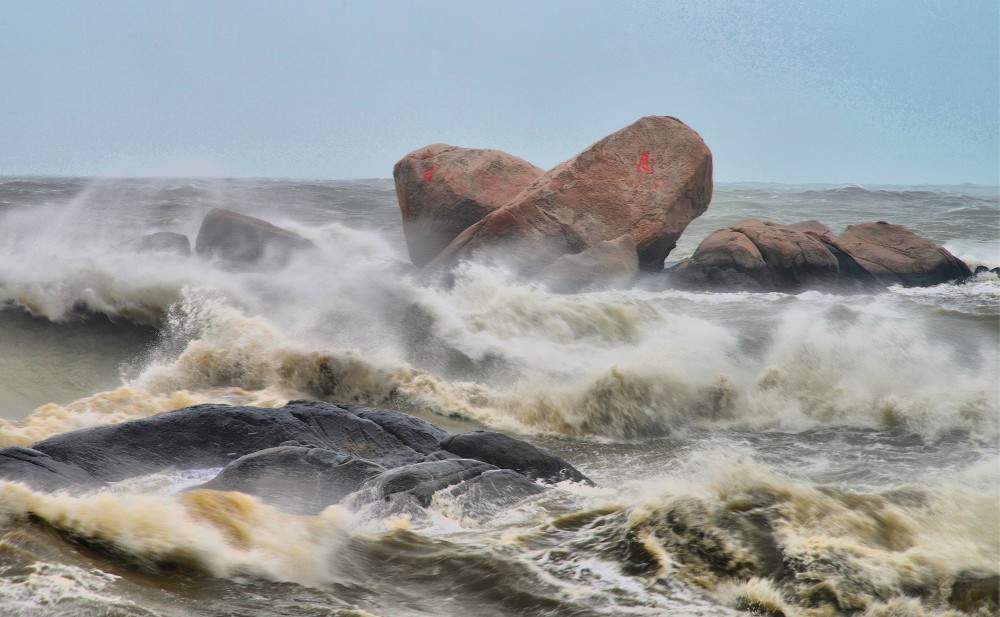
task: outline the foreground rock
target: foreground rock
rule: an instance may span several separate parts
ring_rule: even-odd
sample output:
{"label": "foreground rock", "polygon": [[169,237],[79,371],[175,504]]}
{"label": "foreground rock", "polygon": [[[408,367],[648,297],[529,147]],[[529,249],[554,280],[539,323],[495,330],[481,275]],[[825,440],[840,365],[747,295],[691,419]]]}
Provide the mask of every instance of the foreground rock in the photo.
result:
{"label": "foreground rock", "polygon": [[198,405],[128,422],[59,434],[34,444],[32,448],[11,447],[0,449],[0,479],[19,481],[39,490],[87,490],[132,477],[167,470],[223,468],[212,480],[195,488],[250,493],[289,512],[313,514],[352,495],[364,495],[357,503],[426,507],[435,493],[448,488],[456,499],[475,508],[475,516],[487,515],[506,505],[548,489],[531,480],[591,482],[563,459],[530,444],[499,433],[481,431],[450,436],[440,427],[415,417],[385,409],[310,401],[293,401],[281,408],[233,407],[225,405]]}
{"label": "foreground rock", "polygon": [[196,239],[196,253],[201,257],[212,260],[227,268],[279,268],[285,265],[298,253],[316,248],[312,242],[294,233],[259,219],[224,209],[214,208],[204,218]]}
{"label": "foreground rock", "polygon": [[665,259],[688,224],[708,207],[712,193],[712,157],[708,147],[694,130],[675,118],[663,116],[648,116],[604,138],[574,157],[545,173],[511,203],[493,212],[461,233],[431,264],[443,267],[485,251],[502,251],[508,256],[513,253],[520,264],[540,269],[563,255],[580,253],[602,242],[616,239],[625,234],[632,235],[641,269],[661,270]]}
{"label": "foreground rock", "polygon": [[58,461],[44,453],[30,448],[12,446],[0,448],[0,478],[22,482],[36,489],[47,491],[71,490],[85,488],[96,488],[104,484],[79,467]]}
{"label": "foreground rock", "polygon": [[555,482],[567,480],[592,484],[589,479],[564,460],[548,452],[530,444],[498,432],[486,431],[474,431],[449,437],[440,444],[442,449],[464,458],[479,460],[504,469],[509,469],[533,479]]}
{"label": "foreground rock", "polygon": [[348,495],[358,490],[368,481],[386,471],[381,465],[318,447],[280,446],[246,455],[229,464],[213,480],[193,488],[243,492],[255,495],[287,511],[302,514],[316,514],[331,504],[338,503]]}
{"label": "foreground rock", "polygon": [[499,150],[462,148],[445,144],[433,144],[409,153],[394,165],[393,174],[408,250],[414,266],[422,267],[432,260],[465,229],[510,201],[543,174],[543,170],[522,159]]}
{"label": "foreground rock", "polygon": [[189,239],[186,235],[174,232],[157,232],[142,237],[136,244],[136,250],[143,252],[160,252],[173,254],[183,257],[187,257],[191,255],[191,248]]}
{"label": "foreground rock", "polygon": [[792,292],[811,288],[840,289],[856,291],[880,289],[890,285],[925,286],[961,279],[971,275],[969,268],[945,249],[903,227],[884,223],[854,225],[838,236],[817,220],[787,225],[748,219],[730,227],[715,231],[700,244],[692,256],[670,271],[674,284],[695,289],[730,289]]}
{"label": "foreground rock", "polygon": [[281,408],[232,407],[225,405],[198,405],[128,422],[60,434],[34,444],[33,448],[59,461],[78,467],[96,478],[106,481],[117,481],[166,469],[204,469],[223,466],[243,456],[292,441],[317,446],[389,466],[420,459],[422,454],[371,419],[363,418],[340,406],[312,401],[293,401]]}

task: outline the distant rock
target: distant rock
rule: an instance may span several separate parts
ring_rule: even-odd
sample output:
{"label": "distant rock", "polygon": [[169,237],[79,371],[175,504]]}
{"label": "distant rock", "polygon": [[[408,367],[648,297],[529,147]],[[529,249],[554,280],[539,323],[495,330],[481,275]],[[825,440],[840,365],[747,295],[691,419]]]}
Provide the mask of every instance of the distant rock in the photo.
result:
{"label": "distant rock", "polygon": [[191,256],[191,247],[189,239],[186,235],[174,232],[157,232],[142,237],[136,244],[136,250],[143,252],[158,252],[169,253],[184,257]]}
{"label": "distant rock", "polygon": [[884,285],[898,284],[909,287],[934,285],[967,277],[973,274],[968,266],[944,248],[918,235],[904,227],[883,222],[850,225],[841,235],[825,234],[823,240],[850,256],[862,267]]}
{"label": "distant rock", "polygon": [[641,268],[654,271],[662,269],[664,260],[688,224],[708,207],[712,194],[712,156],[707,146],[695,131],[676,118],[661,116],[648,116],[600,140],[579,154],[548,171],[509,204],[493,212],[461,233],[430,265],[447,266],[485,250],[501,250],[521,264],[537,271],[563,255],[580,253],[602,242],[616,239],[625,234],[632,235]]}
{"label": "distant rock", "polygon": [[692,256],[672,271],[672,275],[688,286],[703,288],[721,287],[768,291],[776,290],[793,291],[811,287],[836,284],[839,271],[837,260],[815,233],[801,230],[822,228],[811,223],[786,226],[754,219],[746,219],[731,227],[715,231],[699,245]]}
{"label": "distant rock", "polygon": [[637,274],[639,267],[637,252],[631,234],[624,234],[614,240],[601,242],[581,253],[561,256],[543,271],[540,277],[553,290],[567,292],[577,291],[592,286],[609,286],[627,283]]}
{"label": "distant rock", "polygon": [[445,144],[433,144],[409,153],[396,163],[393,173],[407,246],[413,264],[418,267],[426,265],[466,228],[510,201],[543,174],[543,170],[522,159],[499,150],[462,148]]}
{"label": "distant rock", "polygon": [[214,208],[204,218],[196,239],[196,253],[200,256],[214,261],[227,268],[257,268],[266,269],[283,267],[298,253],[316,248],[312,242],[294,233],[259,219],[224,209]]}
{"label": "distant rock", "polygon": [[851,291],[874,291],[890,285],[924,286],[962,279],[971,275],[969,268],[945,249],[903,227],[886,223],[873,223],[849,226],[839,237],[818,221],[809,221],[787,225],[748,219],[714,232],[698,246],[693,255],[670,270],[669,275],[675,285],[697,289],[736,289],[758,291],[795,291],[818,288]]}

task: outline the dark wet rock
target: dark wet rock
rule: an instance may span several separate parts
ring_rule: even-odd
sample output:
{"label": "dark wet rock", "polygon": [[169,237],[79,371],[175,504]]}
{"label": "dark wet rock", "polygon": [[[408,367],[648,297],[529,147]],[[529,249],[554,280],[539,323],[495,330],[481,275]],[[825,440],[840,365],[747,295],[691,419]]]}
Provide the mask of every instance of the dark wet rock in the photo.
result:
{"label": "dark wet rock", "polygon": [[100,487],[104,484],[82,469],[56,460],[44,453],[35,449],[16,446],[0,448],[0,479],[22,483],[36,490],[53,491]]}
{"label": "dark wet rock", "polygon": [[425,456],[421,462],[444,460],[460,459],[461,457],[453,453],[443,450],[437,450]]}
{"label": "dark wet rock", "polygon": [[232,407],[225,405],[198,405],[128,422],[64,433],[36,443],[33,447],[59,461],[79,467],[100,480],[114,481],[171,468],[182,469],[204,469],[223,466],[245,455],[291,441],[319,446],[389,466],[419,459],[421,455],[373,421],[355,415],[346,409],[332,404],[312,401],[293,401],[281,408]]}
{"label": "dark wet rock", "polygon": [[449,436],[448,432],[431,423],[416,417],[396,411],[346,404],[339,406],[360,418],[372,421],[414,450],[422,454],[427,454],[437,451],[439,443]]}
{"label": "dark wet rock", "polygon": [[212,260],[227,268],[281,268],[296,254],[317,248],[312,242],[291,231],[278,227],[260,219],[223,209],[214,208],[204,218],[196,239],[196,253],[201,257]]}
{"label": "dark wet rock", "polygon": [[178,256],[187,257],[191,255],[191,247],[189,239],[186,235],[174,232],[157,232],[142,237],[136,244],[136,249],[143,252],[160,252],[173,254]]}
{"label": "dark wet rock", "polygon": [[450,486],[455,485],[491,470],[496,470],[496,467],[476,460],[462,459],[452,459],[417,463],[388,471],[371,482],[377,495],[387,500],[400,496],[412,497],[422,506],[428,506],[434,493]]}
{"label": "dark wet rock", "polygon": [[315,514],[332,504],[339,503],[343,498],[359,489],[363,484],[384,472],[384,468],[376,463],[317,447],[282,446],[263,450],[244,456],[229,464],[212,480],[191,490],[206,489],[241,492],[255,495],[286,511],[302,514]]}
{"label": "dark wet rock", "polygon": [[708,147],[695,131],[676,118],[664,116],[647,116],[593,144],[582,152],[548,171],[509,204],[499,208],[465,230],[429,265],[447,267],[459,260],[499,249],[518,263],[537,271],[563,255],[580,253],[602,242],[630,233],[636,246],[640,268],[657,272],[688,224],[707,209],[712,193],[712,157]]}
{"label": "dark wet rock", "polygon": [[458,499],[464,512],[476,518],[485,518],[526,499],[550,490],[549,488],[535,483],[523,475],[508,469],[497,469],[487,471],[450,489],[449,493]]}
{"label": "dark wet rock", "polygon": [[963,571],[957,575],[948,599],[949,604],[960,610],[970,613],[983,609],[995,614],[1000,606],[1000,574],[979,569]]}
{"label": "dark wet rock", "polygon": [[501,433],[489,431],[475,431],[451,436],[441,442],[441,448],[465,458],[479,460],[503,469],[510,469],[531,478],[552,482],[568,480],[593,484],[591,480],[585,476],[564,460],[536,446]]}
{"label": "dark wet rock", "polygon": [[550,288],[556,291],[571,292],[595,286],[605,287],[628,283],[639,272],[639,263],[634,242],[630,234],[625,234],[614,240],[602,242],[580,253],[560,257],[543,271],[540,278],[547,283]]}
{"label": "dark wet rock", "polygon": [[822,240],[849,255],[862,267],[884,285],[899,284],[905,286],[929,286],[969,277],[972,273],[967,265],[944,248],[902,226],[881,222],[850,225],[841,235],[825,234]]}
{"label": "dark wet rock", "polygon": [[499,150],[462,148],[445,144],[433,144],[407,154],[394,166],[393,173],[407,247],[413,264],[420,268],[432,260],[457,236],[468,227],[509,202],[543,174],[543,170],[522,159]]}

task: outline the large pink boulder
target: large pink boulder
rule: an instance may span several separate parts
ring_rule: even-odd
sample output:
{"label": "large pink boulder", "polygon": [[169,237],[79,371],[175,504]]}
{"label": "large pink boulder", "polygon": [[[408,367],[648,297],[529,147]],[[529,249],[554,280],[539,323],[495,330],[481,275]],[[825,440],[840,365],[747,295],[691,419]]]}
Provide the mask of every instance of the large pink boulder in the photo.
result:
{"label": "large pink boulder", "polygon": [[707,209],[712,195],[712,157],[709,148],[695,131],[676,118],[664,116],[648,116],[600,140],[579,154],[545,173],[511,203],[493,212],[464,231],[434,260],[436,265],[447,265],[487,249],[502,250],[537,268],[543,267],[562,255],[579,253],[602,242],[630,233],[636,248],[641,269],[661,270],[664,260],[688,224]]}
{"label": "large pink boulder", "polygon": [[462,148],[445,144],[433,144],[407,154],[395,165],[393,173],[408,251],[414,266],[422,267],[434,258],[463,230],[510,201],[544,173],[541,169],[522,159],[499,150]]}
{"label": "large pink boulder", "polygon": [[846,230],[838,236],[828,233],[823,236],[824,241],[847,254],[884,285],[899,284],[906,286],[929,286],[969,276],[973,274],[967,265],[944,248],[902,226],[881,222],[847,226]]}

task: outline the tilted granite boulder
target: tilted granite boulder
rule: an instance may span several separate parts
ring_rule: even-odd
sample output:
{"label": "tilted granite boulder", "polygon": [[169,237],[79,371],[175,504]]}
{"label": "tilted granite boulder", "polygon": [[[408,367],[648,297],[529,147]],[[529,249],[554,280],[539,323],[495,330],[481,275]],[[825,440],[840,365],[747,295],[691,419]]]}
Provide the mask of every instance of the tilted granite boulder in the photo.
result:
{"label": "tilted granite boulder", "polygon": [[445,267],[484,251],[500,251],[528,268],[541,269],[562,255],[580,253],[604,241],[614,240],[624,234],[632,235],[641,268],[654,271],[662,269],[665,258],[689,223],[706,210],[712,195],[712,157],[709,148],[695,131],[676,118],[664,116],[648,116],[600,140],[582,152],[545,173],[511,203],[493,212],[461,233],[430,265]]}
{"label": "tilted granite boulder", "polygon": [[462,148],[445,144],[433,144],[410,152],[395,164],[393,174],[406,242],[411,260],[417,268],[426,265],[466,228],[510,201],[543,174],[543,170],[522,159],[499,150]]}
{"label": "tilted granite boulder", "polygon": [[930,286],[971,276],[972,272],[967,265],[944,248],[902,226],[881,222],[850,225],[841,235],[825,234],[823,240],[851,257],[880,282],[885,285],[899,284],[905,286]]}
{"label": "tilted granite boulder", "polygon": [[317,248],[311,241],[295,233],[254,217],[215,207],[204,217],[196,239],[195,250],[199,256],[213,261],[226,268],[237,269],[273,269],[285,266],[296,254]]}

